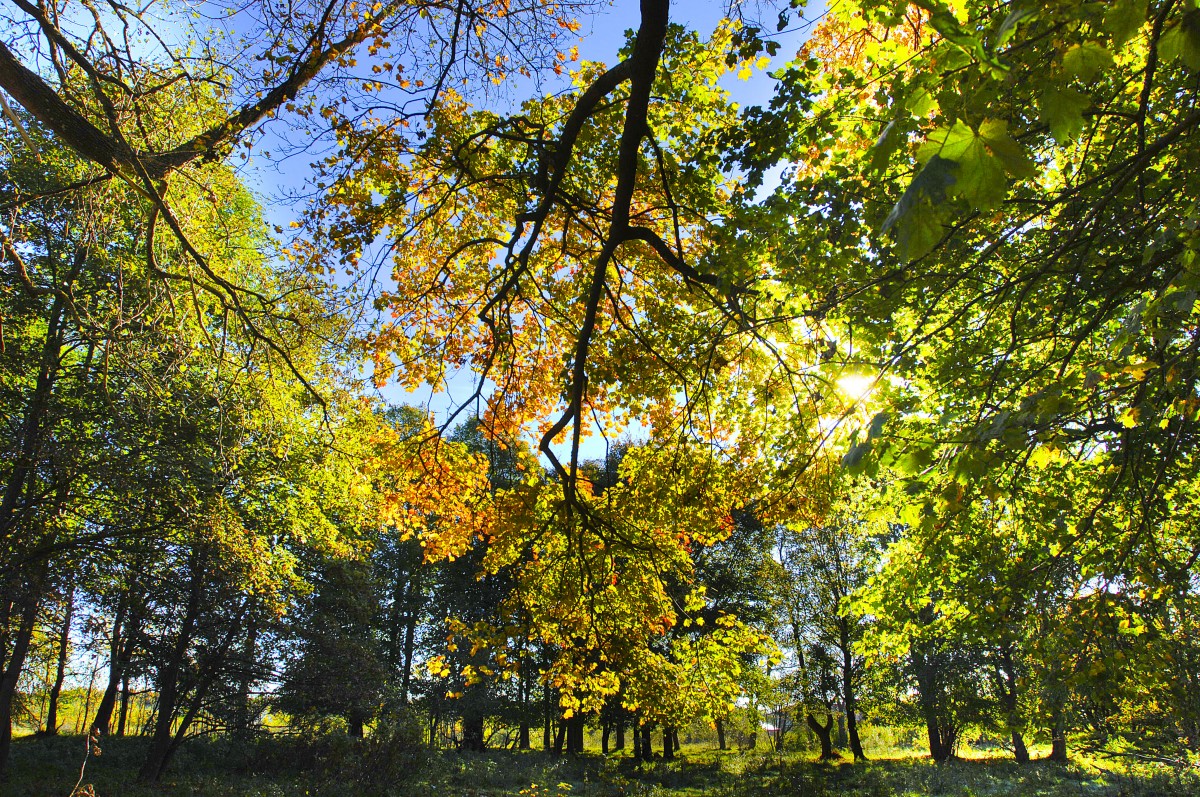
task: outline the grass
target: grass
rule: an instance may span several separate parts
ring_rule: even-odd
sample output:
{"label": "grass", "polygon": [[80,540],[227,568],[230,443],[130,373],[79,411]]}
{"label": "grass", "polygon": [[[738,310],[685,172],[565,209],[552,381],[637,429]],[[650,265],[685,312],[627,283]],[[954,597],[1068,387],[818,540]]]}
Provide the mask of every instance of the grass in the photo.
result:
{"label": "grass", "polygon": [[[478,754],[399,749],[399,745],[329,736],[306,739],[267,738],[246,743],[224,738],[198,738],[185,745],[162,783],[144,787],[133,782],[147,741],[143,738],[109,739],[102,744],[103,755],[89,760],[83,782],[92,786],[97,797],[341,797],[461,795],[465,797],[771,797],[866,797],[1035,795],[1039,797],[1184,797],[1200,793],[1200,778],[1166,770],[1131,770],[1085,761],[1065,766],[1039,761],[1023,766],[998,758],[967,759],[936,765],[921,757],[901,756],[856,763],[819,764],[800,753],[722,752],[686,745],[680,760],[643,763],[621,756],[554,757],[540,752],[498,751]],[[0,788],[5,797],[68,797],[78,776],[84,748],[83,736],[29,737],[14,742],[10,780]]]}

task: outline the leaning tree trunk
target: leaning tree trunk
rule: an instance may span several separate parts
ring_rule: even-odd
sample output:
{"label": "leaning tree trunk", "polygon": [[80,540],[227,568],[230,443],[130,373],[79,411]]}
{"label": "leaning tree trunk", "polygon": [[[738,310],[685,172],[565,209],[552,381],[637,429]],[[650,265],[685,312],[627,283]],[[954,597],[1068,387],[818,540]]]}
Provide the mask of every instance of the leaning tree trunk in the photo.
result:
{"label": "leaning tree trunk", "polygon": [[65,678],[66,665],[69,654],[70,640],[70,631],[73,618],[74,602],[74,583],[68,589],[65,597],[63,617],[58,642],[58,653],[55,679],[49,692],[44,734],[49,735],[58,735],[58,706],[62,688]]}
{"label": "leaning tree trunk", "polygon": [[36,621],[39,601],[30,589],[24,599],[20,615],[20,624],[7,659],[7,663],[0,675],[0,780],[6,775],[12,736],[12,711],[17,685],[25,662]]}
{"label": "leaning tree trunk", "polygon": [[127,632],[125,617],[127,610],[128,598],[122,598],[118,605],[114,620],[110,645],[110,653],[109,676],[105,691],[100,702],[92,728],[99,730],[102,735],[108,735],[110,727],[112,714],[114,710],[119,689],[125,670],[127,659],[126,651],[127,647],[124,636]]}

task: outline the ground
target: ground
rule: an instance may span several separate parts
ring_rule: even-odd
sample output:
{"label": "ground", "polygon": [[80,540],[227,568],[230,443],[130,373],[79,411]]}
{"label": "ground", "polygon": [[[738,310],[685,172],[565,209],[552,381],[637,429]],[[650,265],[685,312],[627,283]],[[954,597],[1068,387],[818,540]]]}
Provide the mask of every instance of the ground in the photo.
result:
{"label": "ground", "polygon": [[[887,795],[945,795],[949,797],[982,797],[986,795],[1037,795],[1047,797],[1183,797],[1200,793],[1200,779],[1193,773],[1124,769],[1110,762],[1082,761],[1063,766],[1041,761],[1024,766],[998,758],[968,759],[937,765],[922,757],[898,755],[862,763],[819,764],[805,753],[722,752],[685,746],[681,759],[640,764],[624,757],[555,757],[539,752],[500,751],[478,754],[396,749],[396,745],[356,743],[338,736],[313,739],[266,739],[244,742],[221,738],[192,740],[181,752],[162,784],[138,787],[133,782],[145,739],[112,739],[102,743],[102,755],[89,760],[81,783],[92,786],[97,797],[370,797],[374,795],[497,797],[746,797],[788,795],[798,797],[883,797]],[[7,797],[68,797],[80,773],[84,744],[82,736],[27,738],[15,741],[10,779],[0,790]]]}

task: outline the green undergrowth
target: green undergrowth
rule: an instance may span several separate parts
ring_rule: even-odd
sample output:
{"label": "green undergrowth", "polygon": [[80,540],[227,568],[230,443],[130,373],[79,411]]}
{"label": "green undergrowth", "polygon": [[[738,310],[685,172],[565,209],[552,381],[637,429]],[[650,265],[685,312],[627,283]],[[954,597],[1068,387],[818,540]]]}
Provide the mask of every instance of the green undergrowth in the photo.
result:
{"label": "green undergrowth", "polygon": [[[860,762],[817,763],[807,756],[687,750],[675,761],[636,762],[625,756],[554,757],[540,752],[499,751],[475,754],[415,749],[382,738],[362,741],[332,735],[309,738],[269,738],[247,741],[219,738],[191,740],[179,753],[166,777],[156,785],[139,785],[134,782],[146,739],[111,739],[104,742],[101,756],[89,759],[83,780],[98,797],[359,797],[459,795],[477,797],[775,797],[946,795],[950,797],[989,797],[993,795],[1035,795],[1050,797],[1186,797],[1200,793],[1200,778],[1168,769],[1124,769],[1110,763],[1082,762],[1060,765],[1039,761],[1024,766],[1002,759],[960,760],[938,765],[920,757],[900,757]],[[0,787],[5,797],[68,797],[78,777],[84,746],[82,737],[24,738],[14,742],[9,780]]]}

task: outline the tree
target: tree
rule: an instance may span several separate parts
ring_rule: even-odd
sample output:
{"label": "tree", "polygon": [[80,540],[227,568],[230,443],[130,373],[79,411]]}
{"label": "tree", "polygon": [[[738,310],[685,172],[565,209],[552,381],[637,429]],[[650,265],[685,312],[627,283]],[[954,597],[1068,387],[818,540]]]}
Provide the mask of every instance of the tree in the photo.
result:
{"label": "tree", "polygon": [[832,757],[829,735],[835,706],[840,708],[854,759],[866,759],[857,727],[865,664],[861,649],[867,620],[856,613],[851,598],[865,586],[875,569],[879,554],[878,536],[868,532],[866,519],[849,505],[860,502],[846,495],[842,508],[830,514],[818,525],[780,531],[779,554],[783,570],[781,602],[785,609],[791,644],[797,658],[802,696],[823,706],[828,714],[827,726],[814,728],[818,723],[809,712],[805,720],[823,742],[822,759]]}
{"label": "tree", "polygon": [[374,626],[379,600],[367,562],[334,560],[320,563],[320,574],[313,580],[315,595],[295,618],[298,639],[295,652],[288,659],[279,696],[279,706],[293,716],[339,716],[345,719],[349,735],[362,739],[365,725],[379,713],[387,685],[387,672],[379,639]]}

